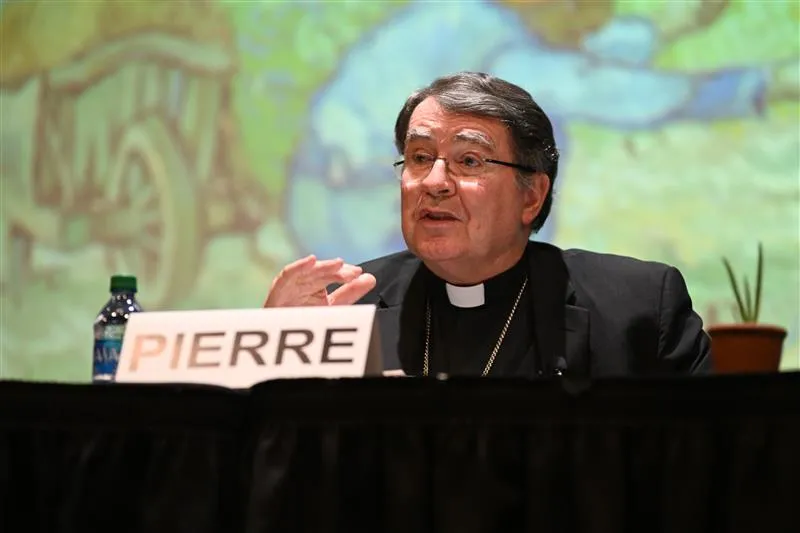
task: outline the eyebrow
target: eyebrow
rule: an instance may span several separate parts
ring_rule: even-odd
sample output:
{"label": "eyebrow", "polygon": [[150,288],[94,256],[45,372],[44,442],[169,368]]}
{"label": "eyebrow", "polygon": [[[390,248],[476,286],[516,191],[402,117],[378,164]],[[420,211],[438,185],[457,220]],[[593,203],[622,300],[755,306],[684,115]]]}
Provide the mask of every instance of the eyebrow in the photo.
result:
{"label": "eyebrow", "polygon": [[[480,145],[491,149],[495,149],[495,144],[491,138],[480,132],[472,130],[468,130],[457,133],[454,137],[454,141],[463,142]],[[419,128],[415,128],[408,131],[406,138],[406,143],[421,140],[433,140],[432,132],[428,129]]]}
{"label": "eyebrow", "polygon": [[494,149],[495,145],[491,138],[482,133],[470,130],[457,133],[454,138],[457,141],[480,145],[489,148]]}
{"label": "eyebrow", "polygon": [[408,131],[406,135],[406,144],[413,141],[424,140],[432,140],[433,137],[431,131],[427,129],[415,128]]}

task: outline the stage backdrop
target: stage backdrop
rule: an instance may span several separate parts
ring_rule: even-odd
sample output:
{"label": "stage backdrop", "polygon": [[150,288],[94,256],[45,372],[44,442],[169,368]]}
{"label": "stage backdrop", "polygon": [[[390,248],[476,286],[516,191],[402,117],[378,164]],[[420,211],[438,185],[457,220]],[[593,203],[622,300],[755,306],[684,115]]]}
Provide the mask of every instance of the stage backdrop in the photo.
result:
{"label": "stage backdrop", "polygon": [[758,241],[767,253],[762,319],[789,327],[783,367],[797,369],[799,308],[798,61],[800,15],[797,1],[642,1],[418,2],[411,1],[247,2],[65,2],[5,0],[0,11],[0,101],[2,116],[2,328],[0,332],[0,377],[81,381],[90,377],[93,318],[107,298],[108,276],[118,272],[138,275],[142,303],[149,309],[259,307],[274,275],[283,264],[310,252],[356,262],[400,249],[398,185],[391,174],[393,121],[407,94],[438,76],[466,69],[495,73],[527,88],[553,120],[563,161],[552,220],[536,239],[672,263],[684,272],[697,308],[708,323],[731,320],[733,299],[721,260],[723,255],[752,280]]}

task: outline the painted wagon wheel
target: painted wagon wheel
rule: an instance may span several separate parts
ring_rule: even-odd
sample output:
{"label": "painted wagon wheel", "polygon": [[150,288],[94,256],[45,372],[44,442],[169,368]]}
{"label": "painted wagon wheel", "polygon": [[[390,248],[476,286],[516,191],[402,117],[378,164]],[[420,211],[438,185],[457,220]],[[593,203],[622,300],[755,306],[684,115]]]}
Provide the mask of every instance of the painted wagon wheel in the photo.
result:
{"label": "painted wagon wheel", "polygon": [[146,308],[155,309],[164,308],[188,294],[196,281],[203,248],[200,238],[202,232],[198,218],[197,191],[183,152],[179,148],[177,140],[160,118],[151,116],[125,130],[115,151],[112,172],[105,186],[105,196],[112,211],[106,214],[104,227],[97,230],[105,236],[107,258],[115,272],[136,275],[139,279],[140,300]]}

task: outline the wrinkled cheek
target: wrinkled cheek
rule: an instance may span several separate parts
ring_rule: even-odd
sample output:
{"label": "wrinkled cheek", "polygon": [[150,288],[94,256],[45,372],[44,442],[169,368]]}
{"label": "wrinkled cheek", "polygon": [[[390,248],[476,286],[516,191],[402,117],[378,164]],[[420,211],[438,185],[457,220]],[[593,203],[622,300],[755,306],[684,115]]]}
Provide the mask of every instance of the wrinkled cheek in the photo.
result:
{"label": "wrinkled cheek", "polygon": [[420,185],[421,184],[407,181],[400,181],[400,188],[402,196],[411,195],[418,195],[420,189]]}
{"label": "wrinkled cheek", "polygon": [[401,202],[401,206],[404,214],[408,210],[413,210],[416,205],[417,205],[420,192],[420,188],[418,184],[410,184],[406,182],[401,182],[400,188]]}
{"label": "wrinkled cheek", "polygon": [[480,229],[481,225],[481,220],[480,213],[487,208],[483,199],[486,197],[485,185],[481,182],[467,181],[462,181],[459,185],[459,195],[466,220],[468,221],[468,227],[472,230]]}
{"label": "wrinkled cheek", "polygon": [[402,229],[404,233],[410,231],[412,224],[412,219],[415,207],[418,202],[419,192],[419,187],[415,185],[401,182],[400,187],[400,200]]}

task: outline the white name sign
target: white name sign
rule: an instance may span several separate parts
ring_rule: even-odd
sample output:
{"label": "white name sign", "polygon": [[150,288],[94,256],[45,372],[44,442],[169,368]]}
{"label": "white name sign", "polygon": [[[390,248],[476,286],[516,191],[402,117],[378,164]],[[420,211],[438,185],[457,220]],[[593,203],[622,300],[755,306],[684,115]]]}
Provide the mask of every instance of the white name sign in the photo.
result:
{"label": "white name sign", "polygon": [[116,376],[117,382],[158,383],[198,383],[237,388],[247,388],[262,381],[285,378],[335,378],[380,375],[383,367],[374,305],[224,310],[145,312],[132,314],[127,326]]}

